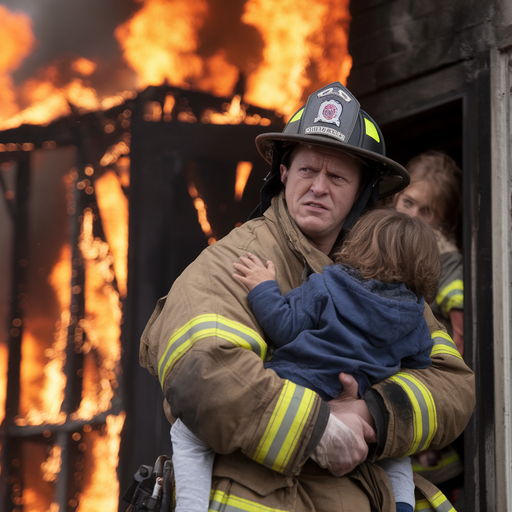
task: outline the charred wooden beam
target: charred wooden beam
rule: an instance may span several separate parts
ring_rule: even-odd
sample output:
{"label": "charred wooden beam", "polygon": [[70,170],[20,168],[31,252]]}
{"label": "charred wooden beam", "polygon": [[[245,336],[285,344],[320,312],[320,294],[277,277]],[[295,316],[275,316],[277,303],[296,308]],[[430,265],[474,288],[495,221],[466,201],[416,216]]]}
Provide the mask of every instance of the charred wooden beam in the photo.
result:
{"label": "charred wooden beam", "polygon": [[15,456],[16,449],[6,432],[7,426],[11,425],[19,412],[21,348],[24,312],[27,299],[27,268],[29,263],[28,256],[28,205],[30,185],[30,166],[29,153],[20,153],[17,160],[16,184],[14,208],[14,236],[12,258],[12,293],[10,299],[8,350],[7,381],[5,408],[5,417],[2,426],[2,470],[0,478],[0,501],[9,511],[12,507],[12,499],[16,479],[14,474],[16,470],[12,463]]}

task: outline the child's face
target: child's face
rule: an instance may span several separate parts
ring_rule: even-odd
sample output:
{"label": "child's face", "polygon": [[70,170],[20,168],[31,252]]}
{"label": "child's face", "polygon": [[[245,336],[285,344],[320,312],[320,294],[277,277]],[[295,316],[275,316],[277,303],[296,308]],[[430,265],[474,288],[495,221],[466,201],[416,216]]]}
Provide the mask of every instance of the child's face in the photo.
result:
{"label": "child's face", "polygon": [[396,206],[396,210],[412,217],[416,217],[421,219],[432,227],[436,227],[439,223],[434,207],[433,195],[430,184],[424,181],[420,181],[411,184],[401,193],[397,200]]}

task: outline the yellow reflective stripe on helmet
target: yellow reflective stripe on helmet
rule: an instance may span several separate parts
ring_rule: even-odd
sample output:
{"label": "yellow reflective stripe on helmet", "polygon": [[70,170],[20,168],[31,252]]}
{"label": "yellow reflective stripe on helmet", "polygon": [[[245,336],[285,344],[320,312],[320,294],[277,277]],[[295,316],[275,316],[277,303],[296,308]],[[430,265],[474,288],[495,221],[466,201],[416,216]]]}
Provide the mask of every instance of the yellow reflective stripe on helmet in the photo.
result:
{"label": "yellow reflective stripe on helmet", "polygon": [[295,114],[289,122],[290,123],[296,122],[296,121],[300,120],[304,111],[304,108],[302,108]]}
{"label": "yellow reflective stripe on helmet", "polygon": [[267,346],[259,334],[254,330],[245,325],[216,314],[206,314],[195,317],[173,334],[169,340],[166,349],[159,362],[159,378],[162,388],[166,376],[179,359],[196,341],[210,337],[215,337],[223,339],[230,342],[236,346],[248,349],[254,352],[263,360],[265,359]]}
{"label": "yellow reflective stripe on helmet", "polygon": [[433,344],[434,343],[431,355],[441,354],[445,353],[462,359],[462,357],[459,352],[455,344],[449,335],[443,331],[436,331],[432,333]]}
{"label": "yellow reflective stripe on helmet", "polygon": [[375,126],[370,120],[365,117],[364,119],[365,123],[365,129],[366,135],[370,136],[371,137],[379,143],[380,143],[380,138],[377,130]]}
{"label": "yellow reflective stripe on helmet", "polygon": [[399,372],[389,378],[400,385],[407,395],[410,400],[413,411],[413,442],[406,455],[410,455],[418,451],[426,449],[429,445],[437,429],[437,414],[434,400],[431,393],[421,381],[412,375],[404,372]]}
{"label": "yellow reflective stripe on helmet", "polygon": [[208,512],[220,512],[218,511],[227,512],[287,512],[281,509],[271,508],[255,502],[229,494],[219,490],[215,490],[211,492],[210,503]]}
{"label": "yellow reflective stripe on helmet", "polygon": [[315,393],[309,389],[295,384],[286,380],[283,389],[261,440],[253,458],[257,462],[276,471],[280,471],[286,467],[301,435],[303,429],[313,407],[315,398]]}
{"label": "yellow reflective stripe on helmet", "polygon": [[463,281],[459,279],[453,281],[437,293],[436,302],[444,316],[448,316],[449,311],[452,309],[463,309]]}

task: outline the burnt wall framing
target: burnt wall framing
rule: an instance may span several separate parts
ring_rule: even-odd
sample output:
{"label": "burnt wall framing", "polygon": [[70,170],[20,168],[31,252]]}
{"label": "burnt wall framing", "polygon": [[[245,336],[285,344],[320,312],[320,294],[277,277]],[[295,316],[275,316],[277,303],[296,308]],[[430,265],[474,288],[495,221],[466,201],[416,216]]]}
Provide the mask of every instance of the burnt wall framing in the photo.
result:
{"label": "burnt wall framing", "polygon": [[[96,209],[94,193],[88,193],[78,184],[89,178],[85,171],[87,164],[100,169],[99,159],[124,131],[119,127],[109,134],[103,130],[103,113],[68,117],[46,127],[27,125],[0,133],[0,162],[15,162],[16,172],[14,198],[6,201],[13,223],[11,305],[8,320],[8,358],[5,418],[0,427],[1,456],[0,509],[7,511],[23,510],[23,493],[26,469],[21,462],[22,444],[26,441],[40,445],[59,446],[61,463],[58,478],[54,487],[52,502],[58,504],[60,511],[72,512],[78,506],[83,483],[84,449],[82,444],[90,432],[103,429],[109,414],[117,415],[122,411],[121,386],[117,388],[108,411],[96,415],[91,419],[73,419],[73,412],[77,410],[81,401],[84,356],[82,350],[86,337],[80,324],[85,315],[85,299],[84,294],[85,270],[78,244],[84,208]],[[29,221],[29,200],[31,193],[31,156],[33,151],[66,147],[75,147],[75,171],[72,198],[68,204],[74,213],[69,215],[69,242],[72,249],[72,263],[70,319],[67,331],[66,360],[63,372],[66,378],[64,397],[61,409],[67,416],[64,422],[21,425],[17,420],[19,414],[21,350],[26,303],[31,291],[27,289],[27,269],[34,264],[28,251]],[[94,235],[105,239],[99,215],[94,223]],[[111,112],[115,120],[121,110],[115,109]],[[2,180],[2,195],[6,195],[6,183]]]}
{"label": "burnt wall framing", "polygon": [[[373,116],[382,128],[385,138],[396,139],[395,129],[400,126],[415,130],[414,121],[419,118],[429,119],[429,112],[437,112],[441,134],[445,122],[459,124],[453,118],[454,105],[461,105],[461,120],[457,129],[461,134],[461,146],[458,151],[461,156],[463,175],[463,240],[465,297],[464,318],[465,359],[476,375],[477,406],[465,432],[465,503],[468,511],[480,512],[497,510],[495,482],[494,381],[489,376],[494,374],[493,333],[493,294],[491,190],[490,87],[489,54],[481,56],[360,97],[362,107]],[[444,139],[436,130],[430,132],[420,125],[415,147],[407,150],[414,153],[429,149],[447,149],[456,155],[456,147],[442,148]],[[398,146],[393,145],[388,155],[404,164],[411,155],[401,151]],[[450,139],[456,145],[457,134]]]}

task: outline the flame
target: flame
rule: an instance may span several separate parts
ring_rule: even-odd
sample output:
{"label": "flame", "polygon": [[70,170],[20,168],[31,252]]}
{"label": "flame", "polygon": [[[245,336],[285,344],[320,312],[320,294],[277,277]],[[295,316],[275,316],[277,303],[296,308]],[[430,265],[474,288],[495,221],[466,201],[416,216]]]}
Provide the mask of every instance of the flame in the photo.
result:
{"label": "flame", "polygon": [[71,66],[73,70],[80,74],[84,76],[88,76],[92,74],[97,68],[97,64],[90,60],[82,57],[74,61]]}
{"label": "flame", "polygon": [[89,111],[99,110],[101,106],[95,90],[85,85],[81,79],[76,78],[60,89],[54,82],[59,79],[59,72],[55,66],[50,66],[43,72],[44,78],[32,78],[27,80],[21,89],[20,96],[25,104],[30,104],[27,108],[5,120],[0,125],[0,129],[14,128],[24,123],[38,124],[45,125],[58,117],[71,114],[70,104],[77,106]]}
{"label": "flame", "polygon": [[187,88],[189,79],[198,77],[202,74],[203,63],[201,58],[195,53],[198,47],[197,32],[208,12],[208,7],[205,1],[199,0],[192,2],[188,0],[175,0],[171,2],[164,0],[136,0],[144,5],[130,20],[116,28],[115,35],[124,51],[124,59],[137,71],[139,82],[139,87],[145,87],[149,85],[160,85],[166,81],[171,85]]}
{"label": "flame", "polygon": [[41,359],[40,350],[41,342],[36,334],[38,327],[45,325],[45,320],[32,320],[23,333],[22,342],[20,416],[16,420],[17,425],[38,425],[46,422],[55,423],[63,423],[65,419],[65,414],[59,411],[63,400],[66,378],[63,372],[70,314],[71,284],[71,247],[67,245],[62,248],[60,259],[54,267],[48,279],[54,290],[61,313],[60,318],[56,323],[53,346],[44,352],[45,359]]}
{"label": "flame", "polygon": [[[111,400],[114,394],[114,390],[117,386],[116,372],[120,357],[120,326],[122,318],[122,313],[118,294],[112,285],[114,278],[114,273],[112,269],[114,262],[108,244],[93,235],[93,212],[89,209],[85,209],[83,218],[82,231],[79,240],[79,245],[85,264],[86,277],[85,282],[85,293],[86,317],[80,321],[80,327],[86,334],[87,340],[82,348],[82,353],[85,353],[84,362],[82,399],[79,410],[71,415],[71,419],[91,419],[97,414],[108,410],[111,406]],[[101,362],[97,365],[96,360],[90,352],[93,348],[96,352]]]}
{"label": "flame", "polygon": [[52,504],[55,488],[54,481],[44,478],[46,468],[50,469],[49,464],[54,466],[54,462],[50,462],[52,457],[52,452],[56,455],[56,451],[48,445],[27,440],[21,443],[21,461],[15,461],[25,468],[31,468],[31,471],[27,470],[23,472],[23,486],[15,485],[13,490],[13,494],[19,494],[12,500],[15,504],[22,505],[21,509],[33,512],[46,512],[52,510]]}
{"label": "flame", "polygon": [[43,480],[46,482],[53,482],[57,480],[61,465],[62,461],[61,457],[62,449],[59,445],[54,445],[52,448],[48,457],[41,465],[41,469],[43,474]]}
{"label": "flame", "polygon": [[210,224],[207,217],[207,206],[201,198],[194,183],[190,182],[188,185],[189,194],[193,200],[193,205],[197,211],[198,217],[198,221],[200,225],[202,230],[208,238],[208,243],[210,245],[216,242],[216,238],[213,236],[213,232]]}
{"label": "flame", "polygon": [[[347,54],[346,26],[350,18],[347,4],[331,0],[320,0],[314,3],[307,0],[248,0],[242,19],[244,23],[255,26],[261,33],[265,42],[262,65],[248,77],[245,101],[282,112],[289,118],[302,103],[303,91],[309,87],[312,81],[307,72],[311,64],[320,64],[324,55],[329,55],[329,45],[342,45],[340,49],[328,62],[321,66],[321,83],[334,80],[346,81],[351,64],[351,60],[345,61]],[[342,30],[338,29],[341,23]]]}
{"label": "flame", "polygon": [[59,117],[72,114],[70,104],[80,111],[94,111],[111,108],[122,103],[127,99],[134,97],[134,91],[125,91],[112,96],[99,98],[97,93],[83,77],[89,77],[98,68],[96,63],[83,57],[79,57],[70,62],[50,64],[38,71],[37,76],[29,78],[19,87],[15,86],[10,74],[15,71],[34,46],[34,37],[32,31],[32,22],[25,14],[13,13],[0,5],[0,39],[2,43],[2,54],[0,58],[0,96],[2,100],[0,112],[0,130],[15,128],[24,123],[45,125]]}
{"label": "flame", "polygon": [[7,367],[8,351],[6,343],[0,343],[0,424],[2,423],[5,416],[6,385],[7,383]]}
{"label": "flame", "polygon": [[252,162],[247,162],[242,161],[238,163],[236,172],[235,193],[235,201],[241,201],[246,184],[251,172],[252,168]]}
{"label": "flame", "polygon": [[93,431],[86,437],[86,444],[92,444],[92,448],[85,452],[86,457],[92,455],[92,460],[85,462],[91,466],[87,472],[90,476],[90,480],[86,483],[78,505],[77,512],[87,512],[99,510],[106,512],[117,512],[119,500],[119,484],[117,478],[116,470],[118,463],[118,456],[120,441],[120,435],[126,415],[122,413],[117,416],[109,415],[106,421],[106,426],[103,433]]}
{"label": "flame", "polygon": [[29,17],[21,13],[12,13],[5,7],[0,4],[0,39],[2,42],[2,50],[0,53],[0,96],[2,99],[2,107],[0,110],[0,125],[7,119],[18,113],[18,108],[17,104],[14,84],[12,79],[9,74],[17,69],[23,60],[31,51],[34,46],[35,40],[32,30],[32,22]]}
{"label": "flame", "polygon": [[128,201],[122,189],[120,181],[116,174],[112,171],[108,171],[99,179],[95,183],[97,201],[102,220],[106,238],[114,259],[114,270],[116,277],[118,287],[121,297],[126,297],[127,277],[128,235]]}
{"label": "flame", "polygon": [[237,67],[227,61],[225,50],[221,49],[204,62],[203,75],[195,84],[198,89],[222,97],[230,96],[239,78],[239,71]]}
{"label": "flame", "polygon": [[[242,72],[246,78],[243,102],[279,111],[288,119],[303,103],[307,94],[321,85],[336,80],[345,83],[352,64],[347,48],[350,18],[349,1],[321,0],[312,3],[305,0],[247,0],[241,21],[259,31],[264,43],[262,63],[241,59],[232,48],[217,47],[209,57],[203,57],[199,34],[215,3],[208,4],[207,0],[172,0],[135,0],[142,6],[130,19],[117,27],[115,35],[123,53],[123,58],[137,74],[137,87],[141,89],[151,85],[157,86],[166,83],[186,89],[191,87],[219,96],[231,96]],[[31,20],[25,15],[11,12],[1,6],[0,17],[0,35],[3,44],[0,59],[0,95],[2,102],[0,129],[13,128],[23,123],[46,124],[58,117],[71,114],[70,104],[80,111],[94,111],[111,108],[136,95],[135,91],[125,91],[111,96],[101,97],[88,81],[93,78],[99,79],[98,63],[79,56],[70,62],[59,60],[45,67],[19,87],[15,86],[11,76],[35,45]],[[182,111],[177,118],[182,122],[196,122],[191,112]],[[162,117],[162,105],[154,105],[151,114],[153,121]],[[255,117],[242,117],[240,122],[251,124],[265,124]],[[164,107],[163,120],[170,120],[170,111]],[[231,61],[236,58],[240,62],[237,66]],[[107,82],[102,76],[101,83]]]}

